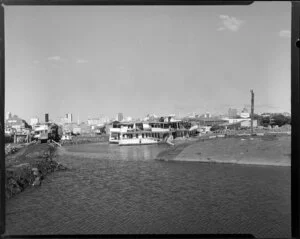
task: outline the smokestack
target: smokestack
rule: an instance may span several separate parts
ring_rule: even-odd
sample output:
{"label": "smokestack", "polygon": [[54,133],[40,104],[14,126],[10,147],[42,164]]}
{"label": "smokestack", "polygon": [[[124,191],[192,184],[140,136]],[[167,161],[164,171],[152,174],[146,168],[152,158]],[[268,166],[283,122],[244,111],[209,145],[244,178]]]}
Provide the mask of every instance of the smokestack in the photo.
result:
{"label": "smokestack", "polygon": [[47,112],[45,115],[45,123],[48,123],[49,121],[49,114]]}
{"label": "smokestack", "polygon": [[254,111],[254,94],[253,90],[249,91],[251,92],[251,135],[253,135],[253,125]]}

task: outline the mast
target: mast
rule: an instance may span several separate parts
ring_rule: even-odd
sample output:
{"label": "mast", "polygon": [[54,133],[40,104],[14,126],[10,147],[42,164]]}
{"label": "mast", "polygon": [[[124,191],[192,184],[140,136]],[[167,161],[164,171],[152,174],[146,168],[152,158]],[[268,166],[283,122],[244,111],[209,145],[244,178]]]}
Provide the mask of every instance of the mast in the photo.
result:
{"label": "mast", "polygon": [[253,90],[249,91],[251,92],[251,135],[253,135],[253,124],[254,110],[254,94]]}

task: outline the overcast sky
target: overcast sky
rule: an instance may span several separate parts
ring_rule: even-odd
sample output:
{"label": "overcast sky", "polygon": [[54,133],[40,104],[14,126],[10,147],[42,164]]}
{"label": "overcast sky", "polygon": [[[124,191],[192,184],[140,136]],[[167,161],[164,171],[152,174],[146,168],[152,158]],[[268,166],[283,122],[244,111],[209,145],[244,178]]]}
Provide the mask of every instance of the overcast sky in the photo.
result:
{"label": "overcast sky", "polygon": [[163,114],[173,113],[182,115],[191,112],[203,113],[207,111],[214,113],[227,113],[229,106],[241,109],[250,102],[250,89],[254,89],[256,112],[270,111],[275,112],[286,111],[290,112],[290,50],[291,4],[287,2],[257,2],[250,6],[63,6],[5,6],[6,82],[5,111],[9,111],[27,120],[35,115],[44,120],[44,113],[49,113],[51,119],[56,120],[70,112],[76,121],[78,116],[84,121],[89,117],[96,117],[101,114],[113,117],[119,112],[123,112],[125,116],[140,117],[148,113]]}

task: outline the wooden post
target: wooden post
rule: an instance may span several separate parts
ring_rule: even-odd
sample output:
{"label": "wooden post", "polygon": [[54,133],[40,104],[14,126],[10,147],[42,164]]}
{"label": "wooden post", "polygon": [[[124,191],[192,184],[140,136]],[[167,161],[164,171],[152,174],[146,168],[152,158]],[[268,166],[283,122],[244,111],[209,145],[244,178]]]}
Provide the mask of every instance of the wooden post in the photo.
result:
{"label": "wooden post", "polygon": [[251,135],[253,135],[253,124],[254,110],[254,94],[253,90],[249,91],[251,92]]}

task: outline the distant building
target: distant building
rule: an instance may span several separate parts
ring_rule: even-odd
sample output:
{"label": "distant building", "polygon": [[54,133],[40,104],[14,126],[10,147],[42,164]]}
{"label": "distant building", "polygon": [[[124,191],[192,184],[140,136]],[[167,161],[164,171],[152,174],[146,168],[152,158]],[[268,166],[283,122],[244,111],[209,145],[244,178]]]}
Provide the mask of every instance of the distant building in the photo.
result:
{"label": "distant building", "polygon": [[249,121],[249,123],[251,119],[249,117],[248,119],[244,118],[238,118],[232,119],[234,118],[229,118],[228,121],[229,124],[239,123],[243,121]]}
{"label": "distant building", "polygon": [[203,119],[198,120],[200,126],[208,126],[219,125],[225,123],[229,122],[228,121],[228,119],[214,118],[205,119],[207,118],[201,118]]}
{"label": "distant building", "polygon": [[[151,122],[156,121],[160,118],[156,115],[154,114],[148,114],[144,119],[144,121],[150,121]],[[131,120],[133,120],[132,118]]]}
{"label": "distant building", "polygon": [[60,119],[60,123],[62,124],[66,124],[67,122],[67,118],[64,117]]}
{"label": "distant building", "polygon": [[246,107],[241,111],[240,116],[242,118],[249,118],[250,116],[250,115]]}
{"label": "distant building", "polygon": [[33,126],[39,123],[39,118],[37,117],[33,117],[35,118],[31,118],[30,121],[30,125]]}
{"label": "distant building", "polygon": [[[220,126],[224,126],[227,129],[231,129],[244,128],[250,128],[251,126],[251,119],[228,119],[228,122],[221,124],[220,125]],[[257,120],[253,120],[253,127],[257,127],[257,124],[258,126]]]}
{"label": "distant building", "polygon": [[24,129],[30,128],[29,127],[28,123],[24,120],[20,118],[19,117],[14,115],[15,116],[12,116],[9,120],[8,118],[5,122],[5,126],[8,128],[11,128],[16,130],[18,132],[22,131]]}
{"label": "distant building", "polygon": [[77,125],[77,124],[73,126],[71,130],[72,130],[73,133],[87,134],[91,134],[92,133],[92,129],[91,126],[85,123],[80,123],[80,125]]}
{"label": "distant building", "polygon": [[76,134],[81,134],[81,128],[79,127],[74,127],[72,130],[73,133]]}
{"label": "distant building", "polygon": [[66,115],[67,123],[72,123],[73,121],[72,114],[71,113],[67,113]]}
{"label": "distant building", "polygon": [[71,113],[67,113],[65,117],[61,118],[60,122],[62,123],[60,124],[71,124],[73,122],[73,118]]}
{"label": "distant building", "polygon": [[116,117],[116,120],[120,122],[122,121],[124,117],[123,118],[123,113],[118,113]]}
{"label": "distant building", "polygon": [[6,115],[5,119],[7,120],[11,118],[12,116],[11,112],[7,112]]}
{"label": "distant building", "polygon": [[132,117],[128,116],[128,118],[127,116],[125,120],[129,122],[132,121]]}
{"label": "distant building", "polygon": [[[242,128],[243,127],[251,127],[251,120],[245,120],[240,122]],[[257,127],[257,120],[253,120],[253,127]]]}
{"label": "distant building", "polygon": [[110,121],[109,117],[104,116],[100,116],[100,124],[106,124],[110,122]]}
{"label": "distant building", "polygon": [[90,120],[89,118],[87,122],[89,126],[97,125],[102,124],[101,120],[98,118],[91,118]]}
{"label": "distant building", "polygon": [[271,117],[271,114],[269,113],[262,113],[261,116],[265,118],[266,117]]}
{"label": "distant building", "polygon": [[211,113],[207,112],[204,114],[204,118],[211,118],[212,114],[211,116]]}
{"label": "distant building", "polygon": [[237,116],[237,109],[229,108],[228,113],[228,117],[231,118],[236,118]]}
{"label": "distant building", "polygon": [[283,112],[285,113],[281,113],[286,117],[290,117],[291,115],[291,113],[287,112]]}
{"label": "distant building", "polygon": [[49,114],[47,112],[45,115],[45,123],[49,122]]}
{"label": "distant building", "polygon": [[[194,112],[190,112],[192,113],[188,113],[186,116],[186,117],[191,118],[195,118],[196,117],[196,113]],[[174,114],[174,116],[175,116],[175,115]]]}

